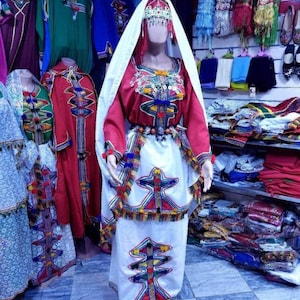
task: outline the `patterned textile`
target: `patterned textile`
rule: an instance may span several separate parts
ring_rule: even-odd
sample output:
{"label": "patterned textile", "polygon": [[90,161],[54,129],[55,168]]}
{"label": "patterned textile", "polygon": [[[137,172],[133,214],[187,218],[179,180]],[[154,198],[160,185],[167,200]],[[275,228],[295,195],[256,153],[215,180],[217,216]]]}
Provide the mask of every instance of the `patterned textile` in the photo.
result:
{"label": "patterned textile", "polygon": [[31,176],[31,181],[28,186],[29,194],[28,214],[30,223],[32,246],[32,255],[34,271],[34,275],[31,282],[34,286],[48,280],[54,276],[59,275],[70,267],[76,263],[76,254],[70,225],[60,225],[57,223],[56,212],[54,202],[56,175],[56,162],[55,157],[48,144],[39,145],[39,157],[36,161]]}
{"label": "patterned textile", "polygon": [[196,35],[200,43],[203,41],[206,42],[208,41],[209,45],[209,49],[212,49],[211,45],[213,33],[214,33],[214,25],[215,5],[215,1],[213,0],[198,0],[198,3],[196,19],[194,24],[195,30]]}
{"label": "patterned textile", "polygon": [[[117,288],[119,299],[172,299],[181,289],[184,272],[184,261],[188,219],[187,213],[192,197],[189,187],[195,183],[199,177],[199,166],[205,160],[211,158],[206,120],[202,104],[202,96],[195,61],[187,39],[171,1],[142,0],[128,24],[113,56],[100,94],[97,115],[96,147],[100,165],[103,169],[102,196],[102,224],[101,237],[105,240],[104,233],[115,233],[112,239],[112,255],[109,280],[113,286]],[[165,9],[164,16],[172,15],[172,20],[164,18],[163,22],[170,33],[175,34],[183,59],[172,59],[172,65],[151,68],[141,64],[142,51],[149,40],[143,37],[140,24],[145,24],[144,15],[147,4],[158,4]],[[121,186],[114,186],[110,179],[104,158],[113,153],[119,160],[118,174],[123,181]],[[159,13],[160,9],[151,7],[146,9],[151,13]],[[130,36],[130,44],[125,38]],[[123,126],[129,121],[129,126]],[[200,138],[203,143],[197,143]]]}
{"label": "patterned textile", "polygon": [[27,196],[26,181],[24,175],[32,168],[24,159],[28,154],[26,145],[14,114],[10,105],[7,99],[7,93],[5,88],[0,82],[0,176],[0,278],[0,299],[7,299],[13,298],[27,287],[28,282],[33,273],[32,268],[30,231],[26,207]]}
{"label": "patterned textile", "polygon": [[254,33],[256,40],[260,45],[268,47],[273,44],[276,40],[278,27],[278,18],[279,0],[267,0],[269,1],[262,0],[258,0],[257,2],[255,11],[253,16],[254,26]]}
{"label": "patterned textile", "polygon": [[232,22],[232,12],[234,0],[216,0],[216,9],[214,19],[214,36],[219,37],[223,37],[231,34],[234,32]]}
{"label": "patterned textile", "polygon": [[21,127],[24,131],[24,135],[36,145],[38,156],[34,162],[34,166],[26,180],[29,199],[27,205],[28,215],[30,223],[32,246],[32,256],[34,272],[31,282],[34,286],[47,280],[56,275],[59,275],[75,263],[75,250],[70,225],[61,226],[57,224],[56,213],[54,202],[55,186],[57,177],[56,166],[56,159],[51,149],[53,118],[52,106],[46,89],[38,82],[36,78],[32,78],[34,83],[34,90],[31,92],[23,92],[22,87],[19,70],[17,69],[8,75],[7,85],[17,119],[22,121]]}
{"label": "patterned textile", "polygon": [[24,99],[23,104],[23,113],[22,117],[23,121],[23,127],[26,135],[29,140],[33,140],[37,145],[43,144],[48,142],[52,139],[53,125],[53,115],[52,106],[47,91],[44,87],[40,86],[36,86],[36,91],[32,92],[23,92]]}
{"label": "patterned textile", "polygon": [[55,197],[55,201],[58,224],[71,224],[72,232],[74,237],[80,238],[84,236],[84,224],[91,224],[91,217],[97,220],[100,213],[100,196],[101,178],[95,151],[95,129],[96,107],[96,94],[93,83],[90,76],[79,69],[77,65],[68,68],[60,61],[56,66],[44,74],[42,81],[49,91],[54,113],[54,123],[55,147],[57,159],[57,183]]}
{"label": "patterned textile", "polygon": [[2,24],[3,24],[8,21],[8,19],[12,17],[12,13],[6,1],[7,0],[1,0],[0,7],[0,83],[1,81],[4,85],[5,83],[8,70],[7,69],[7,62],[5,53],[5,49],[3,40],[1,28]]}

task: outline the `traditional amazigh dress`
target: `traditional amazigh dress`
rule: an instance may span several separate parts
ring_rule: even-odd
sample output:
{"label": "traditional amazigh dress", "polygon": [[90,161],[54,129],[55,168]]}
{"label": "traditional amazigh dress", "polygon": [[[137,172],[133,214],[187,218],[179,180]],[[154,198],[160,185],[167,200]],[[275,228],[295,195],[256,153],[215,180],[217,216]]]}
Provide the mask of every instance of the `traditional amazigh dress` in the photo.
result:
{"label": "traditional amazigh dress", "polygon": [[35,28],[36,24],[36,14],[37,2],[32,0],[7,0],[7,2],[14,16],[10,18],[0,27],[2,34],[7,62],[8,68],[8,73],[16,69],[28,69],[39,79],[39,57],[37,40],[37,36]]}
{"label": "traditional amazigh dress", "polygon": [[59,224],[71,224],[73,236],[81,239],[84,235],[84,224],[90,225],[92,220],[98,220],[100,213],[100,198],[101,180],[100,169],[98,165],[95,150],[95,132],[96,110],[97,101],[94,86],[90,76],[80,70],[77,65],[67,68],[61,61],[57,65],[44,74],[42,81],[48,88],[53,107],[54,117],[54,137],[55,141],[54,145],[57,155],[57,185],[55,195],[55,203],[57,211],[57,216]]}
{"label": "traditional amazigh dress", "polygon": [[30,173],[27,183],[28,194],[29,198],[27,206],[31,232],[32,248],[32,256],[34,272],[31,282],[34,286],[48,280],[54,276],[59,275],[71,266],[75,264],[76,254],[70,224],[64,225],[59,225],[57,221],[56,212],[54,203],[55,189],[57,177],[56,164],[56,159],[52,150],[53,114],[52,106],[48,95],[48,91],[35,79],[35,87],[33,92],[23,92],[19,75],[20,70],[17,69],[8,75],[7,84],[8,90],[11,95],[12,102],[22,123],[21,125],[28,140],[33,141],[37,146],[38,152],[38,156]]}
{"label": "traditional amazigh dress", "polygon": [[[93,2],[92,0],[68,0],[64,1],[58,0],[37,0],[38,4],[38,16],[36,25],[39,38],[39,43],[40,47],[46,44],[47,46],[50,39],[50,45],[47,49],[39,48],[40,52],[51,51],[45,55],[50,56],[49,64],[49,68],[54,67],[62,57],[68,57],[74,59],[77,63],[81,70],[87,73],[91,71],[93,61],[91,27],[92,6]],[[47,29],[46,31],[44,22],[47,22]]]}
{"label": "traditional amazigh dress", "polygon": [[[171,8],[172,20],[180,51],[185,54],[184,61],[173,58],[173,69],[166,71],[156,70],[137,64],[135,58],[130,58],[140,35],[140,26],[142,22],[147,1],[143,0],[137,8],[125,30],[113,57],[100,95],[97,115],[96,140],[97,153],[103,176],[102,188],[102,218],[101,243],[111,237],[112,252],[109,282],[117,290],[119,299],[170,299],[178,294],[182,286],[184,271],[189,205],[192,200],[191,186],[198,180],[200,173],[199,165],[205,160],[211,158],[208,132],[204,110],[202,104],[202,97],[198,75],[192,52],[178,17],[170,1],[166,1]],[[115,186],[110,178],[104,157],[113,153],[118,159],[118,174],[123,184]],[[130,129],[125,131],[126,120]]]}
{"label": "traditional amazigh dress", "polygon": [[26,186],[26,175],[30,170],[36,157],[36,153],[32,152],[27,148],[15,115],[11,106],[7,99],[7,93],[6,89],[2,83],[0,83],[0,180],[0,279],[0,299],[12,299],[18,294],[23,292],[26,288],[33,274],[31,247],[31,236],[26,205],[28,198]]}

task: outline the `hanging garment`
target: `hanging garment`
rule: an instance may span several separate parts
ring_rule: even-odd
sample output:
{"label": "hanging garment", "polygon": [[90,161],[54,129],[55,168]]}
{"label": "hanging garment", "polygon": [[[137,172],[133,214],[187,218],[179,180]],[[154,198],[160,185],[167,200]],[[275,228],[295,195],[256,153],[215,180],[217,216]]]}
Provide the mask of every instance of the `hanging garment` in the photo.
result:
{"label": "hanging garment", "polygon": [[44,74],[42,81],[48,88],[51,101],[53,106],[54,118],[54,145],[57,157],[57,183],[55,195],[55,203],[57,211],[57,217],[59,224],[71,224],[72,233],[74,237],[79,238],[84,237],[84,224],[91,224],[91,218],[97,219],[100,213],[100,190],[101,186],[100,173],[95,152],[95,140],[96,94],[92,80],[89,75],[81,71],[77,65],[68,67],[60,61],[57,65]]}
{"label": "hanging garment", "polygon": [[212,41],[212,37],[214,32],[214,25],[215,5],[215,1],[213,0],[199,0],[198,5],[196,19],[194,24],[195,30],[196,35],[200,44],[203,42],[208,42],[209,46],[209,49],[212,49],[211,45]]}
{"label": "hanging garment", "polygon": [[217,0],[216,3],[215,13],[214,20],[214,36],[218,37],[222,37],[227,36],[233,33],[234,33],[232,22],[232,20],[233,0]]}
{"label": "hanging garment", "polygon": [[37,36],[35,28],[36,22],[36,16],[37,2],[28,0],[6,0],[12,12],[13,16],[8,19],[5,23],[1,25],[1,29],[5,50],[8,68],[8,73],[16,69],[29,69],[35,76],[39,78],[39,57],[37,41]]}
{"label": "hanging garment", "polygon": [[33,273],[31,247],[31,237],[26,206],[27,199],[26,177],[32,167],[37,154],[30,151],[30,147],[27,148],[18,123],[8,99],[8,95],[6,89],[2,83],[0,83],[0,159],[0,278],[0,299],[11,299],[24,291],[27,287],[29,281]]}
{"label": "hanging garment", "polygon": [[[39,51],[50,57],[48,69],[56,65],[62,57],[69,57],[75,60],[80,68],[85,72],[89,73],[92,67],[93,61],[92,38],[91,35],[92,29],[91,25],[92,7],[92,0],[68,0],[64,1],[58,0],[37,0],[37,4],[38,10],[36,23],[39,41]],[[50,47],[44,48],[45,41],[47,46],[50,40]],[[44,30],[46,25],[49,30]],[[47,21],[47,25],[43,23]],[[50,50],[50,54],[46,52]]]}
{"label": "hanging garment", "polygon": [[233,5],[232,22],[235,33],[236,32],[240,34],[240,41],[243,48],[246,48],[248,40],[248,38],[252,36],[253,34],[253,0],[235,0],[234,4]]}
{"label": "hanging garment", "polygon": [[253,17],[254,25],[254,33],[256,40],[258,44],[267,47],[275,43],[277,37],[278,23],[278,18],[279,0],[271,0],[267,1],[263,0],[258,0],[256,6],[255,11]]}
{"label": "hanging garment", "polygon": [[5,85],[7,73],[8,71],[7,67],[7,63],[5,49],[3,41],[1,26],[6,22],[13,16],[11,11],[7,4],[6,0],[2,0],[0,4],[0,82],[4,83]]}

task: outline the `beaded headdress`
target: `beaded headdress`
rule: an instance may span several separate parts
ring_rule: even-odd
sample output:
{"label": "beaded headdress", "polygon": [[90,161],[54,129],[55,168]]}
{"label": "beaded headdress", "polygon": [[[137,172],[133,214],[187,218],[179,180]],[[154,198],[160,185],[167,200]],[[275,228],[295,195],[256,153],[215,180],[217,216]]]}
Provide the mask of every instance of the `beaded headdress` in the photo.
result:
{"label": "beaded headdress", "polygon": [[148,3],[146,7],[145,8],[144,15],[144,19],[148,20],[147,21],[147,22],[154,23],[158,22],[167,24],[171,19],[171,14],[170,9],[166,2],[162,0],[155,0],[153,1]]}

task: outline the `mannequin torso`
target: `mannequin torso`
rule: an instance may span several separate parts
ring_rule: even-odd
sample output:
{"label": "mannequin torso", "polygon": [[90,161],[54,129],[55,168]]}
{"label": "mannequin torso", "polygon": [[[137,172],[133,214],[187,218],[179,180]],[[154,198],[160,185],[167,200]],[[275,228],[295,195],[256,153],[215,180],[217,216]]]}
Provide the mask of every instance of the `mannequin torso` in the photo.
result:
{"label": "mannequin torso", "polygon": [[21,83],[23,90],[23,91],[32,92],[35,90],[35,86],[36,86],[33,80],[33,76],[30,71],[29,71],[26,69],[22,69],[20,72],[20,77]]}
{"label": "mannequin torso", "polygon": [[62,56],[61,61],[65,66],[70,67],[75,66],[76,64],[75,60],[72,59],[67,57],[63,57]]}

